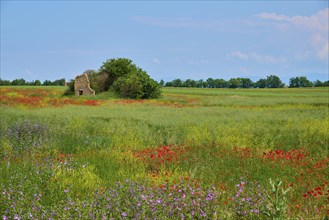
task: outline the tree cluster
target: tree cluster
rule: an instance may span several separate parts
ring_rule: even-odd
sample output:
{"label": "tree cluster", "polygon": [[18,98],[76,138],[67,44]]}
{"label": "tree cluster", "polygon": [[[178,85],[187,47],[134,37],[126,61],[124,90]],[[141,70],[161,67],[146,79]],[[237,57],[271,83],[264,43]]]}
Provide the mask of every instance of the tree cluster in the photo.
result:
{"label": "tree cluster", "polygon": [[45,80],[42,84],[40,80],[34,80],[30,82],[27,81],[22,78],[19,79],[15,79],[11,81],[9,80],[4,80],[0,79],[0,86],[65,86],[65,78],[56,80],[55,81]]}
{"label": "tree cluster", "polygon": [[[186,79],[188,80],[174,79],[173,81],[165,82],[161,79],[160,84],[161,86],[170,87],[183,87],[206,88],[281,88],[286,86],[277,75],[270,75],[265,79],[260,79],[255,82],[248,78],[232,78],[228,80],[208,78],[207,80],[201,80],[203,79],[198,80]],[[292,88],[301,87],[313,87],[329,86],[329,81],[321,82],[319,79],[314,82],[309,81],[307,78],[302,76],[303,77],[299,77],[291,78],[288,86]]]}
{"label": "tree cluster", "polygon": [[[114,92],[123,98],[141,99],[156,98],[161,95],[160,86],[157,82],[150,77],[144,70],[136,66],[130,59],[124,58],[119,58],[115,59],[110,59],[103,63],[103,64],[98,71],[92,70],[86,70],[83,74],[87,74],[90,82],[90,87],[97,93],[105,92],[109,90]],[[74,89],[71,85],[70,90]]]}

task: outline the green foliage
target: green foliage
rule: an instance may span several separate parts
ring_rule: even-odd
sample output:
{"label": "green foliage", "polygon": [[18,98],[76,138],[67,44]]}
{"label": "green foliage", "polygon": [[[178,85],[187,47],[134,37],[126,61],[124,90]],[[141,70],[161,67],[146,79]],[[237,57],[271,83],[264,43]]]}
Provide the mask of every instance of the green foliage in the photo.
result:
{"label": "green foliage", "polygon": [[172,81],[172,85],[170,86],[177,87],[182,87],[183,83],[182,80],[178,79],[176,79]]}
{"label": "green foliage", "polygon": [[233,78],[229,80],[229,88],[238,88],[242,85],[241,84],[240,80],[236,78]]}
{"label": "green foliage", "polygon": [[65,78],[61,78],[63,79],[59,79],[54,81],[53,82],[49,80],[45,80],[42,85],[47,86],[65,86]]}
{"label": "green foliage", "polygon": [[122,77],[115,81],[113,85],[114,91],[116,91],[122,98],[126,98],[139,99],[143,98],[144,93],[143,90],[143,85],[140,79],[136,74],[132,73],[130,75],[129,73],[126,77]]}
{"label": "green foliage", "polygon": [[0,86],[10,86],[11,85],[11,81],[7,80],[2,80],[0,77]]}
{"label": "green foliage", "polygon": [[35,80],[33,83],[34,86],[40,86],[41,84],[40,80]]}
{"label": "green foliage", "polygon": [[269,75],[266,79],[261,79],[254,83],[251,79],[247,78],[232,78],[227,81],[223,79],[218,79],[208,78],[205,82],[201,79],[197,81],[196,81],[192,79],[187,79],[184,81],[180,79],[175,79],[172,81],[166,82],[165,85],[167,87],[178,87],[211,88],[281,88],[285,86],[278,76],[273,75]]}
{"label": "green foliage", "polygon": [[18,79],[16,79],[12,81],[11,85],[17,86],[26,85],[26,81],[22,78]]}
{"label": "green foliage", "polygon": [[256,85],[255,83],[256,88],[266,88],[267,86],[267,80],[265,79],[259,79],[256,83]]}
{"label": "green foliage", "polygon": [[291,78],[289,83],[289,87],[293,88],[308,87],[312,87],[313,85],[314,84],[305,77],[294,77],[296,78]]}
{"label": "green foliage", "polygon": [[287,195],[291,188],[283,189],[282,185],[282,181],[278,180],[274,182],[271,178],[270,180],[270,184],[271,188],[270,193],[267,192],[267,197],[269,201],[268,205],[267,203],[265,214],[273,219],[282,220],[287,219],[286,215],[288,203]]}
{"label": "green foliage", "polygon": [[63,95],[65,96],[74,95],[74,80],[71,80],[68,84],[68,88],[65,90]]}
{"label": "green foliage", "polygon": [[267,76],[267,87],[270,88],[283,88],[284,86],[284,85],[278,76],[274,75],[269,75],[271,76]]}
{"label": "green foliage", "polygon": [[152,79],[150,77],[145,71],[135,65],[131,60],[124,58],[120,58],[116,59],[111,59],[104,63],[100,70],[101,73],[106,73],[108,76],[106,84],[103,89],[105,89],[113,87],[113,90],[118,93],[121,97],[126,98],[139,99],[158,98],[160,95],[160,87],[158,83]]}
{"label": "green foliage", "polygon": [[109,76],[106,82],[105,90],[108,90],[112,85],[119,77],[123,77],[127,75],[132,72],[136,72],[137,68],[135,64],[129,59],[125,58],[119,58],[115,59],[110,59],[103,63],[103,64],[100,68],[100,73],[105,73]]}

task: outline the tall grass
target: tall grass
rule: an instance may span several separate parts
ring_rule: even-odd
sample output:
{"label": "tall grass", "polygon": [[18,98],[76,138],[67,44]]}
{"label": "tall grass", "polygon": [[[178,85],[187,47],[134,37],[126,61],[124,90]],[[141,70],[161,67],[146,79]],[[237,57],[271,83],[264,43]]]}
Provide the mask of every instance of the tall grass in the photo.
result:
{"label": "tall grass", "polygon": [[[17,210],[10,209],[10,216],[24,212],[33,212],[27,209],[28,203],[32,201],[45,209],[56,209],[61,217],[66,217],[67,210],[63,211],[69,194],[80,201],[71,201],[74,206],[82,206],[84,200],[87,207],[94,198],[94,192],[111,187],[118,181],[123,182],[127,179],[148,184],[152,187],[166,183],[170,185],[178,182],[183,178],[196,182],[205,188],[214,186],[221,196],[215,201],[226,205],[217,207],[217,213],[228,218],[235,218],[233,210],[245,211],[246,206],[236,207],[242,203],[230,202],[237,184],[242,181],[254,182],[270,190],[269,179],[281,179],[285,188],[291,186],[292,190],[287,198],[291,203],[285,215],[292,217],[311,216],[321,216],[325,215],[328,185],[329,159],[329,135],[328,88],[294,89],[189,89],[163,88],[163,98],[157,100],[137,101],[117,99],[109,94],[103,94],[89,99],[102,100],[98,106],[79,106],[71,104],[58,107],[26,107],[22,105],[12,106],[2,105],[0,114],[1,156],[0,162],[1,176],[0,187],[4,190],[12,190],[17,199]],[[24,132],[23,123],[28,123],[28,127],[47,128],[42,135],[34,134],[30,142],[10,136],[7,132],[15,129]],[[3,207],[0,211],[5,212],[12,201],[2,198]],[[323,191],[316,196],[306,197],[319,186]],[[27,146],[34,140],[42,145],[37,147]],[[19,154],[15,151],[15,143],[21,143]],[[73,97],[69,99],[85,99],[86,97]],[[43,195],[43,199],[38,198],[39,193]],[[255,208],[251,208],[254,217]]]}

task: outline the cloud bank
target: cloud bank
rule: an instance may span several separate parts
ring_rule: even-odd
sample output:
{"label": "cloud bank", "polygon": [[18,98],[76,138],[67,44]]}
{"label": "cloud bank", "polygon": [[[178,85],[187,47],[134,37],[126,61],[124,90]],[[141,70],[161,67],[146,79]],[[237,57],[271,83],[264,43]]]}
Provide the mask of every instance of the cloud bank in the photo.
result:
{"label": "cloud bank", "polygon": [[261,13],[257,15],[259,18],[284,23],[288,25],[298,27],[311,34],[311,38],[309,39],[309,43],[311,44],[315,51],[318,58],[323,59],[328,59],[329,47],[328,39],[329,23],[329,8],[326,8],[317,12],[316,14],[309,16],[288,16],[280,14],[274,13]]}
{"label": "cloud bank", "polygon": [[272,64],[285,63],[286,61],[287,60],[283,57],[277,57],[266,55],[255,53],[257,52],[246,53],[239,51],[235,51],[229,54],[228,53],[228,57],[233,58],[237,58],[241,60],[250,61],[255,61],[259,63],[265,63]]}

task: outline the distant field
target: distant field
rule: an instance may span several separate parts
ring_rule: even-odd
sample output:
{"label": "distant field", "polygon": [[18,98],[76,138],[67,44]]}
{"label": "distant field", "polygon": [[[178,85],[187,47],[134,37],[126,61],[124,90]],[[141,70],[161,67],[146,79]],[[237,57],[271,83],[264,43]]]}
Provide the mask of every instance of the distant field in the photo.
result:
{"label": "distant field", "polygon": [[[23,218],[86,219],[100,219],[104,218],[127,219],[165,218],[172,219],[250,219],[325,218],[329,213],[329,88],[281,89],[220,89],[162,88],[163,96],[157,100],[130,100],[118,99],[112,94],[100,94],[93,97],[62,97],[65,87],[1,87],[0,115],[1,125],[0,167],[1,173],[0,185],[2,192],[0,203],[0,213],[12,220],[16,215]],[[269,180],[282,181],[281,185],[273,183]],[[285,195],[280,187],[290,190]]]}

